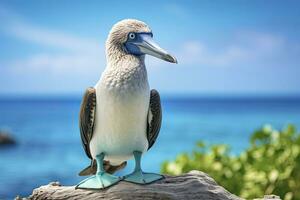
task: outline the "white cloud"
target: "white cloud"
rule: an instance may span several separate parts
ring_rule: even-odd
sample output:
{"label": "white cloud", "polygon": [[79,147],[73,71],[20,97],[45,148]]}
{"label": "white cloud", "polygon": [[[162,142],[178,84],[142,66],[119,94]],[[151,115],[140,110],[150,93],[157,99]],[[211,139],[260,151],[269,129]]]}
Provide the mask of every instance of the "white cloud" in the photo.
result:
{"label": "white cloud", "polygon": [[41,45],[60,48],[75,51],[87,51],[85,50],[92,51],[99,50],[98,41],[90,39],[78,37],[55,30],[51,30],[43,28],[28,24],[15,23],[13,26],[8,27],[7,31],[15,36],[20,39],[26,40]]}
{"label": "white cloud", "polygon": [[211,48],[206,44],[202,43],[198,41],[188,41],[184,43],[181,49],[177,54],[179,62],[184,64],[197,65],[227,66],[236,66],[236,64],[242,63],[250,61],[255,61],[259,59],[265,59],[270,57],[274,57],[279,52],[283,50],[285,42],[283,38],[270,34],[265,33],[249,32],[240,32],[235,35],[230,44],[226,46],[222,46]]}
{"label": "white cloud", "polygon": [[63,53],[56,54],[50,51],[34,54],[26,58],[13,60],[2,64],[7,66],[14,73],[33,73],[48,72],[54,74],[63,74],[67,71],[78,74],[88,72],[96,72],[98,68],[103,68],[105,64],[104,50],[103,45],[101,47],[99,41],[95,39],[80,37],[69,34],[59,30],[54,30],[48,29],[26,22],[26,20],[6,8],[0,7],[0,17],[7,20],[0,22],[0,31],[4,32],[11,36],[21,40],[30,42],[44,47],[55,48],[59,50],[64,50]]}
{"label": "white cloud", "polygon": [[53,75],[59,75],[71,73],[85,75],[89,73],[93,73],[99,71],[99,69],[104,67],[102,62],[100,62],[104,60],[98,56],[94,54],[89,54],[74,53],[70,54],[62,54],[58,55],[44,54],[37,54],[25,59],[13,61],[9,63],[9,68],[10,66],[12,72],[19,74],[26,73],[26,72],[33,73],[31,72],[40,73],[49,73]]}
{"label": "white cloud", "polygon": [[99,49],[98,41],[94,39],[85,38],[79,37],[69,34],[67,34],[61,31],[48,29],[40,26],[36,26],[30,23],[26,22],[26,20],[17,14],[10,10],[6,8],[0,6],[0,18],[5,19],[0,22],[0,30],[9,34],[10,35],[22,40],[24,40],[35,43],[39,45],[61,48],[71,50],[79,51],[86,50],[90,50],[90,51]]}

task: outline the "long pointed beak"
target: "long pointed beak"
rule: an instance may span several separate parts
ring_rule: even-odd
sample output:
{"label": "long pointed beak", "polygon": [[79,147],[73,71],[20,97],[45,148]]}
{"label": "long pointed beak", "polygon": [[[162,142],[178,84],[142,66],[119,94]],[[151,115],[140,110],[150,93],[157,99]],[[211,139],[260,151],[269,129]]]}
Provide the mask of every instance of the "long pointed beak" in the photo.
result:
{"label": "long pointed beak", "polygon": [[171,55],[159,46],[153,39],[150,35],[141,35],[141,40],[138,42],[133,43],[139,48],[139,50],[145,54],[148,54],[166,61],[173,63],[177,63],[177,59],[173,56]]}

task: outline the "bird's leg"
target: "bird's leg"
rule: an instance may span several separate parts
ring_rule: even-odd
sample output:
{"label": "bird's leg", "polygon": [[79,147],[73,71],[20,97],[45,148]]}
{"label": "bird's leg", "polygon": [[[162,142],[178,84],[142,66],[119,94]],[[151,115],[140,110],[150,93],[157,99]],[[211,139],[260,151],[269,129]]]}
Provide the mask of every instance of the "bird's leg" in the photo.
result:
{"label": "bird's leg", "polygon": [[104,153],[102,153],[96,156],[97,167],[97,171],[96,174],[80,182],[76,187],[76,188],[87,189],[103,189],[115,184],[121,180],[119,177],[117,177],[105,172],[103,164],[104,158]]}
{"label": "bird's leg", "polygon": [[163,176],[159,174],[151,173],[146,173],[142,171],[141,166],[141,159],[142,153],[138,151],[134,151],[133,153],[135,160],[135,168],[133,172],[134,173],[128,174],[130,175],[125,176],[124,180],[130,182],[142,184],[145,184],[150,183],[163,178]]}

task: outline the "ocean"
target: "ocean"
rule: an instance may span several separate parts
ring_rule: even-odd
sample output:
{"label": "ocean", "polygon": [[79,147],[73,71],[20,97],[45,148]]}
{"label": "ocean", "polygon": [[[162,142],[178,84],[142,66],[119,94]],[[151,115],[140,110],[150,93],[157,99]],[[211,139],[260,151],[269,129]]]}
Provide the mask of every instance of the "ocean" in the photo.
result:
{"label": "ocean", "polygon": [[[84,178],[77,176],[78,172],[89,164],[89,160],[85,155],[81,145],[78,124],[78,115],[80,104],[80,98],[76,97],[48,98],[7,98],[0,98],[0,129],[10,131],[16,139],[18,144],[10,147],[0,147],[0,199],[12,199],[17,195],[26,196],[30,194],[35,187],[57,181],[64,185],[74,185]],[[300,127],[300,98],[284,97],[280,98],[248,97],[191,97],[185,98],[174,96],[162,98],[163,114],[163,121],[160,134],[156,142],[149,152],[143,156],[142,164],[144,171],[159,172],[161,163],[166,160],[173,160],[180,152],[189,152],[194,148],[197,141],[202,140],[209,144],[221,143],[231,145],[232,154],[237,154],[247,148],[249,138],[252,132],[265,124],[269,124],[276,128],[280,129],[290,123]],[[119,175],[128,173],[134,168],[131,160],[126,169],[121,171]]]}

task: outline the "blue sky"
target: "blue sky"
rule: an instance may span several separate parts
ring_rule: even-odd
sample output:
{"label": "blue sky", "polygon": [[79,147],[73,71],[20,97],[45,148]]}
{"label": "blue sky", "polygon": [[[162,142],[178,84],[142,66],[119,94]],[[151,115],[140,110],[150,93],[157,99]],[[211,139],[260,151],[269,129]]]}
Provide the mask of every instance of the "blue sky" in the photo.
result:
{"label": "blue sky", "polygon": [[56,94],[60,95],[81,94],[86,87],[94,85],[105,67],[104,43],[111,26],[118,21],[125,18],[134,18],[144,21],[152,28],[155,40],[164,48],[177,57],[179,64],[175,65],[148,56],[146,60],[151,87],[157,89],[162,93],[169,94],[252,95],[264,95],[275,94],[300,95],[300,22],[299,1],[151,1],[52,1],[28,1],[0,0],[0,94],[5,95]]}

